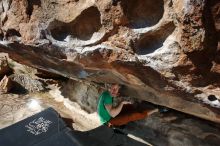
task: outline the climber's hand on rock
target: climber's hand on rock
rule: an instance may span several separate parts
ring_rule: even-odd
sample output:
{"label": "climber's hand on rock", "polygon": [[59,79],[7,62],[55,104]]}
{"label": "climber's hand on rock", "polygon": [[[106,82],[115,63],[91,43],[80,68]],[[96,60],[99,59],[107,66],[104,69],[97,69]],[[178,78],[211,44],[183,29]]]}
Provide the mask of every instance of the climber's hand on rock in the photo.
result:
{"label": "climber's hand on rock", "polygon": [[128,104],[133,104],[129,101],[122,101],[122,103],[123,105]]}
{"label": "climber's hand on rock", "polygon": [[153,109],[155,110],[151,110],[149,113],[149,115],[150,115],[154,113],[155,113],[160,111],[157,109]]}

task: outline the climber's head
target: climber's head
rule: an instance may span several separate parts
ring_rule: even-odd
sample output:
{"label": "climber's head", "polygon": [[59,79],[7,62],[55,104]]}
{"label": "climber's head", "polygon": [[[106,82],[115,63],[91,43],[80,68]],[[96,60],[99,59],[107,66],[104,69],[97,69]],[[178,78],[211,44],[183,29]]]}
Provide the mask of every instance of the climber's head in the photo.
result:
{"label": "climber's head", "polygon": [[109,91],[113,97],[117,97],[119,95],[119,91],[121,86],[118,84],[112,84],[109,90]]}

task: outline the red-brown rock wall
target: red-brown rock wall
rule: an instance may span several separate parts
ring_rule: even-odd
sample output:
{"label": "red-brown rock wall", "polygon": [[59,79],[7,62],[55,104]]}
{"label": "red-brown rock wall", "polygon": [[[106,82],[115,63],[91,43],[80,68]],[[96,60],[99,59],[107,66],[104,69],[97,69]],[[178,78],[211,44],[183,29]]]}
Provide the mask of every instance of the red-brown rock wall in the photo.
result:
{"label": "red-brown rock wall", "polygon": [[[219,110],[220,106],[220,48],[219,29],[220,13],[219,0],[158,0],[154,1],[150,0],[120,0],[116,3],[112,4],[111,0],[3,0],[0,5],[1,21],[1,32],[0,51],[9,53],[10,57],[24,64],[61,75],[69,78],[90,81],[97,83],[119,83],[127,86],[126,93],[133,97],[142,99],[156,104],[163,105],[193,115],[216,122],[220,122],[220,114]],[[216,100],[212,101],[207,97],[215,94]]]}

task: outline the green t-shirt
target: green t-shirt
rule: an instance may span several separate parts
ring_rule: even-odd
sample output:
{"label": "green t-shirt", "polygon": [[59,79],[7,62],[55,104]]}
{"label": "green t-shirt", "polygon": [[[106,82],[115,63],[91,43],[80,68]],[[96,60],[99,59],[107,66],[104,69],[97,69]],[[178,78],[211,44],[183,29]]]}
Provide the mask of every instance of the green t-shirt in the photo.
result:
{"label": "green t-shirt", "polygon": [[113,99],[109,92],[107,91],[106,91],[102,93],[99,98],[98,107],[98,114],[100,118],[101,123],[103,124],[107,122],[111,119],[111,117],[106,108],[105,109],[105,105],[111,104],[113,103]]}

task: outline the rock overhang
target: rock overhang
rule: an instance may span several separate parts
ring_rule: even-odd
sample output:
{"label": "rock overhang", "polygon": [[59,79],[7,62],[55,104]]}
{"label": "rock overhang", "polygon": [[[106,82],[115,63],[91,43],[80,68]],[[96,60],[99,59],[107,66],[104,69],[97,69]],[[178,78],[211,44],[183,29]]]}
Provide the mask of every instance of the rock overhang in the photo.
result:
{"label": "rock overhang", "polygon": [[[218,108],[211,106],[210,102],[206,102],[208,95],[213,93],[219,100],[219,79],[217,55],[214,53],[217,49],[216,43],[207,38],[207,33],[214,37],[216,32],[212,25],[205,23],[203,19],[208,19],[209,14],[207,11],[219,3],[214,0],[208,2],[200,1],[198,2],[188,1],[182,5],[180,1],[174,1],[166,0],[155,3],[149,1],[144,1],[143,6],[141,0],[137,1],[120,1],[116,6],[112,6],[110,1],[56,1],[38,1],[38,3],[33,3],[24,1],[14,1],[11,3],[6,3],[11,6],[3,5],[4,9],[1,14],[2,18],[2,35],[5,39],[1,43],[0,51],[8,52],[12,58],[24,64],[62,75],[69,78],[104,83],[118,83],[126,85],[129,93],[135,97],[161,105],[216,122],[220,122]],[[23,11],[12,14],[17,8],[22,8],[27,7],[27,11]],[[211,45],[212,49],[207,48],[207,44]],[[176,12],[178,7],[181,12]],[[16,22],[12,19],[16,16]],[[7,20],[3,16],[7,15]],[[132,7],[131,11],[127,10]],[[214,24],[217,26],[218,21]]]}

